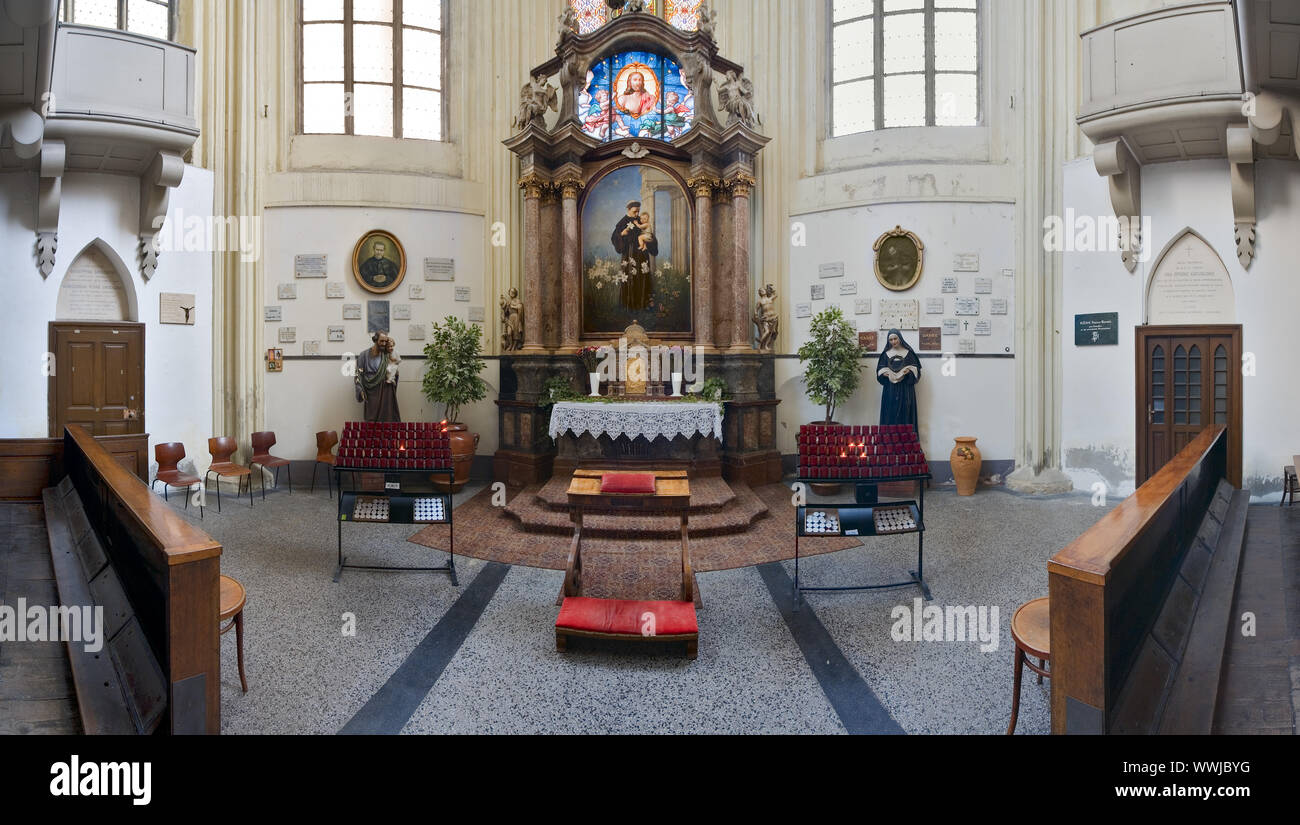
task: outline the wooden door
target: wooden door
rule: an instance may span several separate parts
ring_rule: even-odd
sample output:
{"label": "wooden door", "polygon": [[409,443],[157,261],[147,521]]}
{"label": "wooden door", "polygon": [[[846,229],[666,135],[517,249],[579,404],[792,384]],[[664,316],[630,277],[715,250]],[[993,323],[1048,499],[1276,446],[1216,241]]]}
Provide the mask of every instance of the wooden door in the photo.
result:
{"label": "wooden door", "polygon": [[1227,426],[1229,433],[1228,480],[1237,487],[1241,485],[1241,325],[1214,325],[1210,326],[1140,326],[1136,328],[1137,340],[1137,484],[1143,483],[1208,426]]}
{"label": "wooden door", "polygon": [[50,327],[50,350],[55,357],[49,384],[49,417],[51,437],[60,437],[68,423],[78,423],[95,436],[143,433],[145,429],[144,402],[144,325],[136,323],[116,322],[51,322]]}

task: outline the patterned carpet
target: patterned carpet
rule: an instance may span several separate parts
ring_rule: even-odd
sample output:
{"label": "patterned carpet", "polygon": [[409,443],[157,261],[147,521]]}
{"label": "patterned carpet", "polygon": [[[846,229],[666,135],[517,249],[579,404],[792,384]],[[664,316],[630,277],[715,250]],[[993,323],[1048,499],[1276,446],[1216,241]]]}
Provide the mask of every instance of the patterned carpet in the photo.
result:
{"label": "patterned carpet", "polygon": [[[676,599],[680,585],[678,541],[671,539],[583,538],[584,595],[602,598]],[[561,570],[565,567],[571,535],[526,532],[515,518],[491,504],[491,489],[486,489],[455,510],[456,554],[513,565]],[[751,490],[767,505],[769,515],[756,521],[748,530],[730,535],[692,537],[690,545],[693,568],[698,573],[750,566],[793,558],[794,522],[788,488],[778,483]],[[860,540],[851,538],[817,538],[801,543],[801,555],[815,555],[859,546]],[[425,528],[408,540],[421,545],[446,550],[447,527],[439,525]],[[537,495],[540,484],[515,492],[515,496]],[[672,516],[661,519],[670,529],[676,520]]]}

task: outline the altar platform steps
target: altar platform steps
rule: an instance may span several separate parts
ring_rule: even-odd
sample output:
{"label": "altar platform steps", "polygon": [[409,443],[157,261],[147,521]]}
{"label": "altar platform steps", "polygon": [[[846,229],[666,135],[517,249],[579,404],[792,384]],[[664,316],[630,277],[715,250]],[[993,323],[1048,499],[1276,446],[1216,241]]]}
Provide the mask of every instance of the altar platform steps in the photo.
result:
{"label": "altar platform steps", "polygon": [[[739,534],[750,530],[753,525],[769,515],[769,507],[747,486],[737,483],[733,488],[719,478],[692,480],[692,503],[689,522],[689,534],[692,538]],[[563,495],[569,480],[556,478],[550,481],[535,493],[517,495],[505,508],[507,514],[516,520],[526,532],[571,535],[574,529]],[[679,535],[679,526],[675,516],[615,516],[587,515],[584,519],[584,535],[594,539],[609,538],[669,539]],[[559,500],[554,491],[558,486]],[[697,493],[701,501],[696,503]]]}

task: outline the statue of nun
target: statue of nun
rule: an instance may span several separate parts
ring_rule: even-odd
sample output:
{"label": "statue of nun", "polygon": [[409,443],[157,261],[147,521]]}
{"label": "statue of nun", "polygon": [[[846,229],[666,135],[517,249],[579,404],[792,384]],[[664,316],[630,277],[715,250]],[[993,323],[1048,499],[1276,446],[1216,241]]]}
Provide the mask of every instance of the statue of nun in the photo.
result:
{"label": "statue of nun", "polygon": [[884,425],[909,425],[915,430],[918,425],[918,415],[915,386],[919,380],[921,369],[919,358],[903,338],[898,329],[890,329],[886,345],[878,359],[877,378],[882,387],[881,406],[879,424]]}

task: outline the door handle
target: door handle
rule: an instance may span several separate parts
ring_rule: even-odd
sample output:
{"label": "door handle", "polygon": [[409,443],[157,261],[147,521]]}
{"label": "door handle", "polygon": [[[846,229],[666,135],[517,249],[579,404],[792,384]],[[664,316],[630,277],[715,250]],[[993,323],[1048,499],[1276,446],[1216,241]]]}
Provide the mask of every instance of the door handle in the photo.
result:
{"label": "door handle", "polygon": [[1152,425],[1153,421],[1153,415],[1154,411],[1153,409],[1153,405],[1149,403],[1148,406],[1148,418],[1147,423]]}

